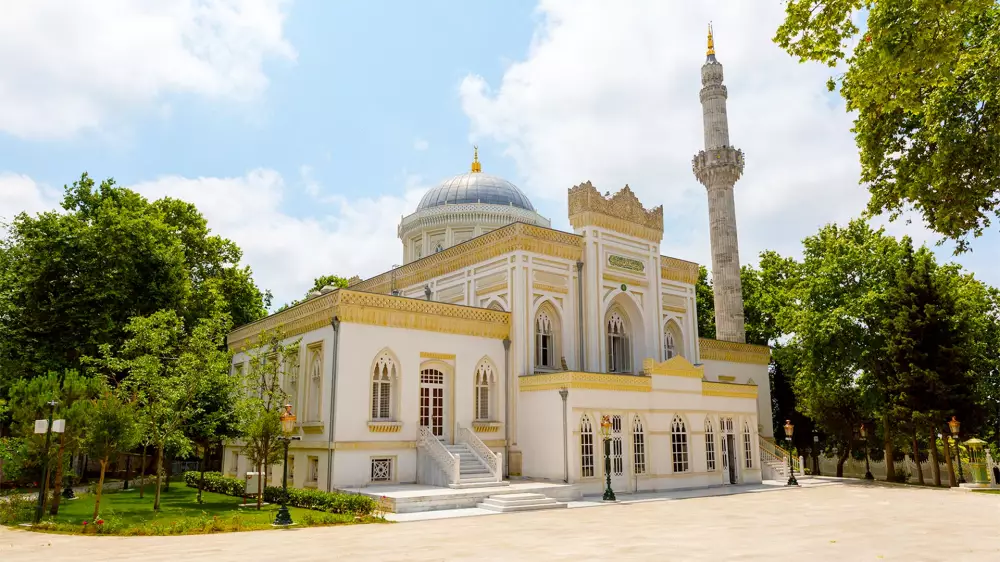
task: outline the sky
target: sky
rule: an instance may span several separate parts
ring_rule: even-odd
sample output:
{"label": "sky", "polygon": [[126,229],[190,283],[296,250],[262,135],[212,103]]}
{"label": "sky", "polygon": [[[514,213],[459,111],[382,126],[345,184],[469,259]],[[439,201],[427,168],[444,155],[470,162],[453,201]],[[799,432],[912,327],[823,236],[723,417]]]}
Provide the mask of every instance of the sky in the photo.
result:
{"label": "sky", "polygon": [[[424,0],[420,2],[291,0],[37,0],[5,4],[0,32],[0,219],[57,208],[62,189],[85,171],[98,180],[110,177],[150,198],[173,196],[195,203],[215,232],[239,244],[260,288],[272,290],[276,306],[302,296],[320,274],[372,276],[403,260],[396,228],[401,217],[412,212],[423,193],[445,178],[467,171],[477,144],[484,171],[515,182],[555,228],[568,230],[566,189],[589,180],[603,193],[629,185],[647,207],[664,205],[662,254],[710,264],[706,194],[691,172],[691,157],[703,147],[699,67],[705,62],[706,24],[713,21],[718,60],[724,65],[732,143],[746,153],[746,170],[735,187],[741,260],[754,265],[763,249],[798,256],[802,239],[829,222],[844,223],[863,211],[869,194],[858,182],[859,160],[842,100],[824,87],[834,68],[797,62],[770,41],[783,16],[783,3],[562,0]],[[972,253],[957,256],[913,215],[892,223],[881,217],[873,223],[932,246],[943,260],[956,261],[992,285],[1000,285],[1000,231],[975,240]]]}

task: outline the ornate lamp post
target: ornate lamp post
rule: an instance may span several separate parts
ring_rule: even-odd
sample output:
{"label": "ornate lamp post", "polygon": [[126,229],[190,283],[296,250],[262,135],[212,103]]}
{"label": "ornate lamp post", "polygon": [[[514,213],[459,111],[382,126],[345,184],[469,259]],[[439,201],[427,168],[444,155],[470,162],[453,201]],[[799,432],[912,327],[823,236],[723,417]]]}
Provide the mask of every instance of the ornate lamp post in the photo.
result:
{"label": "ornate lamp post", "polygon": [[290,442],[294,440],[299,440],[300,437],[290,435],[294,430],[296,416],[292,413],[290,404],[285,404],[285,411],[281,416],[283,435],[278,438],[283,442],[284,448],[284,463],[282,487],[282,498],[280,507],[273,525],[276,526],[288,526],[293,524],[290,514],[287,507],[288,495],[288,451]]}
{"label": "ornate lamp post", "polygon": [[797,480],[795,478],[792,460],[792,438],[794,429],[794,425],[788,419],[784,426],[785,436],[787,443],[789,477],[786,486],[798,486]]}
{"label": "ornate lamp post", "polygon": [[869,451],[867,443],[867,429],[864,423],[860,427],[860,434],[862,439],[864,443],[865,459],[866,463],[866,472],[864,478],[867,480],[875,480],[870,470]]}
{"label": "ornate lamp post", "polygon": [[612,425],[609,415],[603,415],[601,423],[601,431],[604,443],[606,484],[606,489],[603,495],[603,501],[616,501],[616,497],[614,492],[611,487],[611,463],[610,459],[611,449],[611,429]]}
{"label": "ornate lamp post", "polygon": [[960,454],[959,441],[960,422],[953,415],[952,418],[948,423],[955,445],[956,455],[959,471],[959,484],[963,484],[967,482],[964,478],[964,473]]}

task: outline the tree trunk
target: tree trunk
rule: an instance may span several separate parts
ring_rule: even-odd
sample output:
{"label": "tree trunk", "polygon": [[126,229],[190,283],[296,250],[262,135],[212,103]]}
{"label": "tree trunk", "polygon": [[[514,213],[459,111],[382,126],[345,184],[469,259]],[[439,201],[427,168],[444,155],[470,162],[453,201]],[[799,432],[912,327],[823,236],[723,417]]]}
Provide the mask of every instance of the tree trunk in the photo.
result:
{"label": "tree trunk", "polygon": [[942,436],[942,440],[945,450],[945,455],[949,481],[949,485],[952,487],[957,487],[957,479],[956,479],[952,456],[951,446],[949,437],[943,433]]}
{"label": "tree trunk", "polygon": [[912,436],[912,448],[913,460],[915,464],[918,475],[918,481],[921,486],[925,485],[925,480],[922,471],[922,466],[920,460],[919,450],[916,431],[915,429]]}
{"label": "tree trunk", "polygon": [[940,462],[936,443],[935,428],[931,427],[930,436],[930,448],[932,467],[933,480],[935,486],[941,486]]}
{"label": "tree trunk", "polygon": [[100,460],[100,474],[96,492],[95,504],[93,516],[94,521],[98,519],[100,503],[102,496],[104,479],[107,465],[107,458],[105,458]]}
{"label": "tree trunk", "polygon": [[43,477],[42,487],[39,491],[42,497],[42,506],[41,511],[44,513],[46,505],[46,495],[49,488],[50,482],[50,478],[52,471],[51,465],[47,467]]}
{"label": "tree trunk", "polygon": [[156,470],[154,501],[154,505],[153,507],[154,511],[158,512],[160,508],[161,485],[162,477],[162,468],[163,446],[158,443],[156,450],[155,470]]}
{"label": "tree trunk", "polygon": [[884,449],[885,459],[886,481],[891,482],[895,481],[894,451],[894,446],[892,440],[892,431],[890,426],[888,413],[884,418]]}
{"label": "tree trunk", "polygon": [[197,501],[199,504],[203,503],[202,497],[202,493],[204,485],[205,471],[205,457],[207,454],[207,448],[203,448],[203,453],[199,462],[200,476],[198,487],[198,492]]}
{"label": "tree trunk", "polygon": [[62,482],[64,474],[65,433],[61,433],[58,452],[57,454],[56,469],[52,490],[51,506],[49,511],[50,515],[57,515],[61,497]]}
{"label": "tree trunk", "polygon": [[258,465],[258,482],[257,505],[257,510],[261,509],[262,502],[263,482],[263,465]]}
{"label": "tree trunk", "polygon": [[850,444],[843,449],[840,453],[837,464],[836,475],[839,479],[843,477],[843,469],[844,465],[850,454],[851,446]]}
{"label": "tree trunk", "polygon": [[140,473],[139,482],[139,497],[141,500],[144,496],[144,481],[146,470],[146,457],[147,445],[144,444],[142,450]]}

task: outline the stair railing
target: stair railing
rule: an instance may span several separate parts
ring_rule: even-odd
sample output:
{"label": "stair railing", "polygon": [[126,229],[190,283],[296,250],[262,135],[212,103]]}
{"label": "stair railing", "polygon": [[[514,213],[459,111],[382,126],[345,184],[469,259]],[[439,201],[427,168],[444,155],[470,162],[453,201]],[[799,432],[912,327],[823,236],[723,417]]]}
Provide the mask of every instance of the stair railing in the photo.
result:
{"label": "stair railing", "polygon": [[502,454],[493,452],[472,430],[459,425],[457,436],[457,442],[466,444],[472,452],[484,462],[490,471],[495,482],[501,482],[503,474],[502,471],[503,464],[502,459]]}
{"label": "stair railing", "polygon": [[448,480],[449,484],[458,484],[460,477],[460,457],[451,453],[431,431],[428,427],[424,426],[419,428],[418,437],[418,446],[425,452],[430,455],[444,472]]}

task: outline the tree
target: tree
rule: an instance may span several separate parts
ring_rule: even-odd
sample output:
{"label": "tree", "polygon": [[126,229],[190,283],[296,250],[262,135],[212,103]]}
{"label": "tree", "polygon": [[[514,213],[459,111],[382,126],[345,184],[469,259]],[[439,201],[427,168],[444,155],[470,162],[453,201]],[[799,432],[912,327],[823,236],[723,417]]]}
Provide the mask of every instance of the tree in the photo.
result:
{"label": "tree", "polygon": [[184,428],[184,433],[198,448],[200,453],[199,460],[200,477],[198,487],[198,503],[202,503],[202,495],[207,457],[211,449],[228,440],[237,438],[240,434],[238,409],[240,381],[229,375],[229,353],[221,352],[214,357],[221,363],[211,367],[203,377],[192,401],[193,409],[189,421]]}
{"label": "tree", "polygon": [[139,437],[132,405],[124,402],[110,389],[105,389],[100,398],[93,401],[88,429],[83,445],[88,455],[100,462],[100,474],[96,494],[93,518],[98,518],[106,469],[111,459],[135,446]]}
{"label": "tree", "polygon": [[280,312],[307,300],[310,293],[317,292],[328,286],[336,288],[348,288],[349,279],[331,274],[315,278],[313,285],[303,298],[283,305],[275,311]]}
{"label": "tree", "polygon": [[280,460],[279,438],[282,434],[280,415],[288,398],[282,386],[282,372],[291,362],[298,360],[298,340],[286,344],[283,330],[279,328],[274,330],[262,331],[240,351],[249,357],[248,366],[242,382],[246,393],[240,405],[240,412],[243,446],[242,452],[261,475],[258,485],[257,506],[260,510],[263,489],[269,467]]}
{"label": "tree", "polygon": [[164,450],[168,447],[180,453],[186,453],[190,448],[190,442],[184,434],[183,429],[197,410],[195,400],[209,378],[219,376],[218,370],[228,371],[228,354],[222,349],[226,334],[232,325],[227,314],[216,311],[211,317],[200,319],[189,333],[186,329],[183,321],[173,310],[163,310],[146,317],[137,317],[130,320],[125,329],[130,336],[115,354],[107,344],[102,349],[102,364],[119,376],[123,394],[133,397],[156,454],[156,479],[154,510],[158,511],[162,480]]}
{"label": "tree", "polygon": [[715,339],[716,335],[716,330],[714,312],[714,292],[711,284],[708,278],[708,272],[705,266],[699,266],[699,275],[695,286],[696,292],[696,306],[698,331],[698,335],[703,338]]}
{"label": "tree", "polygon": [[[961,2],[942,0],[789,0],[785,19],[773,40],[800,61],[817,61],[833,66],[842,63],[848,68],[838,81],[848,112],[856,112],[853,131],[861,154],[861,181],[872,192],[868,210],[872,215],[887,211],[896,216],[912,205],[932,229],[958,242],[959,251],[968,249],[968,235],[980,236],[994,216],[1000,216],[1000,87],[1000,5],[994,0],[969,0]],[[827,86],[832,91],[838,82],[831,78]],[[863,19],[864,32],[854,23]]]}
{"label": "tree", "polygon": [[240,250],[230,241],[211,234],[204,219],[193,205],[167,198],[151,202],[132,191],[115,185],[110,179],[98,185],[86,174],[66,189],[61,210],[30,216],[22,212],[9,224],[9,236],[0,243],[0,312],[0,395],[14,380],[79,368],[81,357],[97,357],[102,344],[118,348],[128,336],[124,328],[131,317],[151,315],[162,310],[172,310],[190,328],[219,306],[239,324],[257,320],[266,313],[267,297],[254,285],[248,268],[239,266]]}

